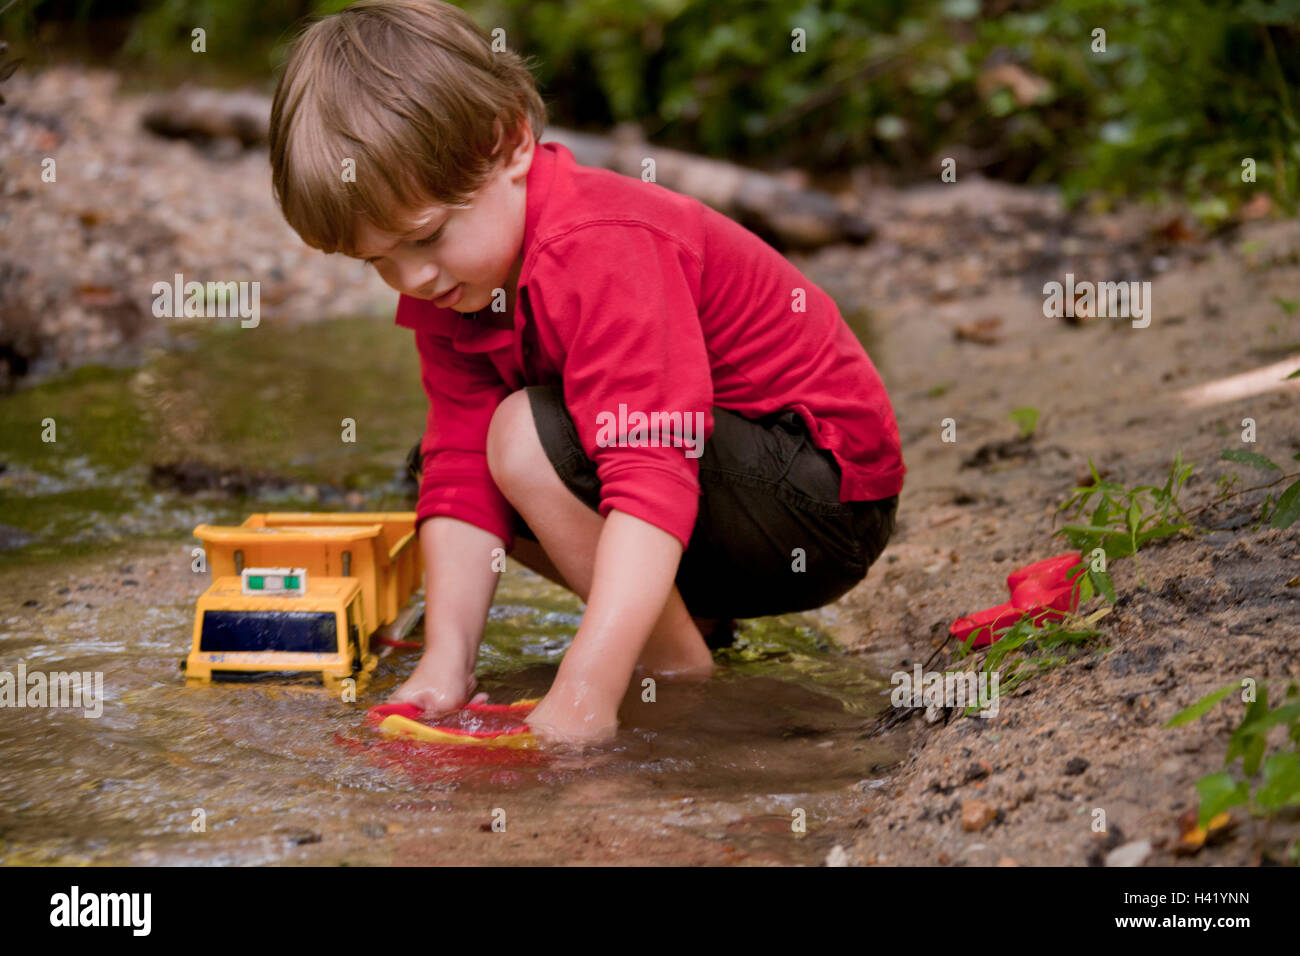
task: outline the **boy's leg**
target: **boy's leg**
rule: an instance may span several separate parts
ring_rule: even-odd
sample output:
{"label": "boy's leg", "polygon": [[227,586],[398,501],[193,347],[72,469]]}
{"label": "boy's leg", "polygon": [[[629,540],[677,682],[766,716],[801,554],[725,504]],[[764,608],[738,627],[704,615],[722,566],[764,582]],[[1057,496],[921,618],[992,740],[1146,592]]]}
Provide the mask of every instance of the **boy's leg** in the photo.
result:
{"label": "boy's leg", "polygon": [[[568,588],[568,583],[539,542],[517,534],[510,554],[511,558],[555,584]],[[653,632],[639,662],[639,668],[648,673],[658,673],[668,677],[673,670],[674,658],[680,656],[672,643],[656,642]],[[723,647],[731,644],[734,621],[692,617],[693,622],[708,647]],[[413,479],[418,485],[421,473],[420,442],[416,442],[408,454],[407,467]],[[674,587],[672,594],[680,600],[680,595]]]}
{"label": "boy's leg", "polygon": [[[555,584],[568,589],[568,583],[550,560],[542,546],[536,541],[518,534],[509,556],[516,561]],[[710,649],[728,647],[734,640],[735,620],[692,616],[693,622]]]}
{"label": "boy's leg", "polygon": [[[571,491],[556,472],[542,446],[526,390],[509,395],[496,410],[488,438],[488,458],[494,481],[534,532],[544,552],[571,590],[587,601],[594,570],[595,553],[605,519]],[[701,678],[709,676],[714,668],[711,654],[674,585],[638,661],[638,670],[666,677]]]}

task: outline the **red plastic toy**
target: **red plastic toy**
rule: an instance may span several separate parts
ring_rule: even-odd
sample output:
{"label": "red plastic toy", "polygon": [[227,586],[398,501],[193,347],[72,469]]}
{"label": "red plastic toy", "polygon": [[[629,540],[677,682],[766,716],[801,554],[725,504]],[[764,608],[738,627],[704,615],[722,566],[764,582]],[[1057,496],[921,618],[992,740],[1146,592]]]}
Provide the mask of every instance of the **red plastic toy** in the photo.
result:
{"label": "red plastic toy", "polygon": [[405,703],[375,705],[368,710],[368,718],[379,723],[381,732],[388,736],[404,737],[431,743],[458,746],[480,746],[529,749],[537,745],[536,738],[523,720],[537,703],[537,699],[528,699],[509,704],[491,704],[473,700],[459,711],[439,718],[436,724],[425,723],[419,719],[424,711],[417,704]]}
{"label": "red plastic toy", "polygon": [[1011,597],[1010,601],[955,620],[950,626],[950,634],[963,642],[974,632],[973,648],[987,647],[1003,635],[994,636],[994,632],[1010,627],[1028,613],[1032,622],[1037,625],[1049,619],[1063,617],[1065,612],[1077,610],[1080,573],[1071,578],[1067,577],[1069,570],[1082,562],[1081,553],[1075,552],[1029,564],[1011,573],[1006,581]]}

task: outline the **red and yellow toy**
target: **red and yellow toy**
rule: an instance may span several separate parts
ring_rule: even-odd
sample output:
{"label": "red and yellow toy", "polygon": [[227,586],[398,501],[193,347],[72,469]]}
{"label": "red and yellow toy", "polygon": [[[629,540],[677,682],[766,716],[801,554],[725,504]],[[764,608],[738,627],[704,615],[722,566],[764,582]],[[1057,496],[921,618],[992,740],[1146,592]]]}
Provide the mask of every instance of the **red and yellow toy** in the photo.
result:
{"label": "red and yellow toy", "polygon": [[378,705],[370,708],[368,716],[379,723],[379,731],[388,736],[412,739],[428,743],[456,746],[473,746],[515,749],[531,749],[538,746],[537,739],[523,720],[540,699],[525,699],[506,705],[495,705],[473,701],[456,713],[440,718],[438,725],[419,721],[422,710],[417,705],[406,703]]}

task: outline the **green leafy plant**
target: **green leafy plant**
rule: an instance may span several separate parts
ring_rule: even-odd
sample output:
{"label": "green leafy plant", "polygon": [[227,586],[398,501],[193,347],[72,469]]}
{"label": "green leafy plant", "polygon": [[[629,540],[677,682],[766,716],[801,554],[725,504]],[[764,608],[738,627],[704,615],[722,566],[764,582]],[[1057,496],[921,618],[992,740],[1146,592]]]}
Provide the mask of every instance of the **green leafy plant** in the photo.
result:
{"label": "green leafy plant", "polygon": [[1073,488],[1070,497],[1058,507],[1057,512],[1073,509],[1070,519],[1078,519],[1086,509],[1092,509],[1085,523],[1067,524],[1056,532],[1082,553],[1088,574],[1081,584],[1080,600],[1087,600],[1095,590],[1103,594],[1113,603],[1115,594],[1106,570],[1097,570],[1092,565],[1091,555],[1099,548],[1104,553],[1106,569],[1114,559],[1132,557],[1144,587],[1137,559],[1137,551],[1148,542],[1180,533],[1194,533],[1194,526],[1179,504],[1178,493],[1194,469],[1194,464],[1183,464],[1180,451],[1163,486],[1139,486],[1129,489],[1101,477],[1091,459],[1088,464],[1094,484]]}
{"label": "green leafy plant", "polygon": [[[1247,805],[1253,816],[1270,816],[1287,807],[1300,806],[1300,688],[1293,682],[1288,685],[1283,703],[1269,710],[1267,687],[1260,684],[1257,697],[1248,703],[1241,722],[1231,734],[1225,756],[1225,765],[1229,767],[1240,757],[1240,775],[1228,770],[1205,776],[1195,784],[1200,798],[1199,825],[1204,828],[1212,818],[1232,806]],[[1172,727],[1187,724],[1200,718],[1240,687],[1235,682],[1217,690],[1175,715],[1165,726]],[[1287,727],[1286,742],[1266,757],[1269,732],[1276,726]]]}
{"label": "green leafy plant", "polygon": [[[1092,196],[1183,194],[1207,222],[1222,226],[1242,203],[1263,192],[1291,211],[1300,192],[1300,131],[1292,92],[1300,83],[1300,7],[1295,0],[1237,3],[1226,0],[1091,0],[998,4],[951,0],[874,4],[837,0],[790,4],[757,4],[731,0],[468,0],[464,7],[485,30],[503,28],[511,48],[531,57],[555,123],[590,130],[633,121],[656,143],[719,156],[823,168],[872,161],[890,165],[904,177],[932,180],[951,143],[965,146],[961,168],[1012,181],[1060,184],[1070,203]],[[130,33],[122,57],[133,70],[156,76],[161,65],[193,73],[211,66],[267,79],[302,15],[335,12],[348,0],[158,0],[131,6]],[[95,32],[102,3],[25,0],[4,17],[16,36],[35,37],[35,9],[55,19],[73,7],[80,32]],[[208,30],[208,53],[198,62],[190,51],[190,31],[198,25]],[[1097,26],[1106,29],[1104,50],[1091,40]],[[1243,158],[1258,178],[1243,179]]]}
{"label": "green leafy plant", "polygon": [[[1300,473],[1283,474],[1269,484],[1246,490],[1259,490],[1292,478],[1297,478],[1282,491],[1274,503],[1271,491],[1263,504],[1260,521],[1267,521],[1272,528],[1287,529],[1300,518]],[[1229,449],[1222,452],[1220,459],[1248,465],[1264,471],[1282,472],[1282,468],[1263,454],[1239,449]],[[1300,462],[1300,452],[1292,457]],[[1219,500],[1227,497],[1226,492]]]}

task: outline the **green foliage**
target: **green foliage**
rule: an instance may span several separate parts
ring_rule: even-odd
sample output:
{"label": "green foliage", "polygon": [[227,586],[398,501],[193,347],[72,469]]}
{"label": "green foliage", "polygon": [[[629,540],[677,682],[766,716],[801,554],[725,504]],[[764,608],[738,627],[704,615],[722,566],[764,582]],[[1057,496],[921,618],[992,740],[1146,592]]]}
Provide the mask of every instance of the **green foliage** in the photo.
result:
{"label": "green foliage", "polygon": [[[1287,487],[1274,503],[1271,493],[1262,505],[1261,522],[1267,520],[1272,528],[1286,529],[1300,519],[1300,478]],[[1267,471],[1281,471],[1281,467],[1262,454],[1238,449],[1227,449],[1221,453],[1221,459],[1250,465],[1255,468]],[[1300,454],[1296,454],[1293,459],[1300,460]],[[1291,476],[1283,476],[1281,480]]]}
{"label": "green foliage", "polygon": [[1035,433],[1040,415],[1039,409],[1035,407],[1022,407],[1013,410],[1009,415],[1010,419],[1019,426],[1021,438],[1029,438]]}
{"label": "green foliage", "polygon": [[1196,703],[1180,712],[1165,725],[1169,727],[1183,725],[1199,718],[1213,708],[1213,706],[1233,692],[1239,686],[1234,683],[1226,686],[1208,695]]}
{"label": "green foliage", "polygon": [[[1132,556],[1137,566],[1136,552],[1145,544],[1154,540],[1194,529],[1178,502],[1178,493],[1194,469],[1194,465],[1184,465],[1179,451],[1163,486],[1143,486],[1127,489],[1116,483],[1102,479],[1091,459],[1088,464],[1095,483],[1073,488],[1071,496],[1057,508],[1058,512],[1074,508],[1071,518],[1077,519],[1088,507],[1093,509],[1085,524],[1067,524],[1056,532],[1083,553],[1085,565],[1090,562],[1090,556],[1098,547],[1104,552],[1107,569],[1112,560]],[[1101,581],[1100,573],[1089,568],[1089,577],[1083,583],[1082,600],[1086,600],[1095,588],[1114,601],[1114,592],[1108,579]]]}
{"label": "green foliage", "polygon": [[[1072,648],[1081,645],[1101,633],[1091,626],[1108,613],[1110,608],[1103,608],[1085,617],[1069,614],[1063,618],[1035,623],[1028,614],[1009,627],[997,629],[994,633],[995,640],[989,647],[981,668],[986,674],[998,673],[997,693],[992,695],[992,683],[989,684],[992,699],[982,704],[971,705],[963,714],[969,717],[990,704],[1002,694],[1010,691],[1032,677],[1063,664],[1069,659],[1063,654],[1040,653]],[[959,660],[973,653],[971,645],[976,637],[973,633],[958,649],[954,659]]]}
{"label": "green foliage", "polygon": [[[1262,816],[1274,814],[1289,806],[1300,806],[1300,697],[1300,689],[1293,683],[1288,685],[1284,704],[1269,710],[1267,688],[1261,684],[1255,700],[1249,702],[1241,722],[1230,736],[1224,764],[1230,766],[1236,759],[1241,758],[1241,775],[1246,778],[1258,778],[1258,785],[1252,789],[1249,779],[1238,779],[1233,773],[1225,771],[1204,777],[1196,784],[1200,796],[1199,825],[1204,828],[1214,816],[1235,805],[1249,805],[1252,814]],[[1198,719],[1238,688],[1238,684],[1231,684],[1216,691],[1182,711],[1166,723],[1167,727],[1182,725]],[[1287,727],[1286,742],[1265,760],[1269,730],[1281,724]]]}
{"label": "green foliage", "polygon": [[[1059,183],[1072,201],[1089,193],[1142,195],[1154,190],[1182,190],[1207,222],[1219,223],[1255,192],[1269,192],[1290,210],[1300,194],[1300,131],[1291,89],[1300,85],[1300,1],[1218,0],[1030,0],[1009,5],[970,0],[746,2],[736,0],[467,0],[465,8],[485,30],[503,27],[510,47],[532,58],[554,121],[587,129],[630,120],[659,143],[724,157],[826,167],[868,162],[891,165],[907,176],[933,179],[944,156],[959,157],[959,177],[975,169],[1013,181]],[[147,0],[132,20],[125,65],[146,76],[166,66],[190,76],[221,68],[268,81],[297,22],[306,15],[335,12],[348,0]],[[10,39],[32,32],[33,21],[58,4],[24,0],[0,21]],[[82,30],[93,30],[102,7],[84,2],[75,7]],[[207,30],[207,51],[199,61],[190,50],[190,31],[198,25]],[[1243,159],[1255,163],[1256,183],[1243,182]],[[1105,29],[1105,50],[1094,49],[1096,29]],[[802,31],[805,52],[795,52],[796,31]]]}
{"label": "green foliage", "polygon": [[[810,166],[878,160],[930,177],[955,147],[990,174],[1016,180],[1061,183],[1072,200],[1090,191],[1133,194],[1171,187],[1185,192],[1208,221],[1223,221],[1237,204],[1261,188],[1292,209],[1300,187],[1300,136],[1288,88],[1300,82],[1300,13],[1294,0],[1272,4],[1206,0],[1151,4],[1150,0],[1062,0],[1019,4],[989,16],[972,0],[923,0],[865,5],[846,0],[824,0],[797,5],[671,0],[544,0],[482,0],[468,5],[481,24],[505,25],[511,44],[538,58],[559,119],[573,124],[640,121],[657,141],[725,156],[770,156]],[[997,67],[1012,67],[1029,80],[1020,89],[999,79]],[[1243,159],[1255,160],[1257,183],[1242,183]],[[792,52],[794,29],[806,32],[806,53]],[[1106,29],[1106,50],[1094,51],[1093,30]]]}
{"label": "green foliage", "polygon": [[[209,71],[218,68],[263,77],[270,76],[283,52],[297,20],[307,14],[332,12],[348,4],[341,2],[325,3],[302,0],[161,0],[152,4],[134,21],[124,52],[128,58],[167,69]],[[192,51],[192,32],[196,27],[204,29],[206,53],[199,54]]]}
{"label": "green foliage", "polygon": [[1221,456],[1221,460],[1229,460],[1251,465],[1253,467],[1266,470],[1281,470],[1278,466],[1266,457],[1258,453],[1237,449],[1224,450]]}

